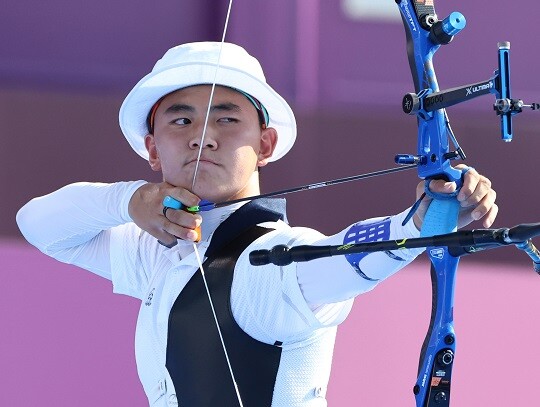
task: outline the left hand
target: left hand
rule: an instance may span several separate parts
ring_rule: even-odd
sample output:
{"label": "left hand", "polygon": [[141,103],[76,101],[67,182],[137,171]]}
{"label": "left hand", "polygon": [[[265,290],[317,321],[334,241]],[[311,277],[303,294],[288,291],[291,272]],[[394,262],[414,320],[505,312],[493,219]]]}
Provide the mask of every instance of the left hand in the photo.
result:
{"label": "left hand", "polygon": [[[476,220],[482,219],[482,223],[484,227],[489,228],[494,222],[498,212],[498,207],[495,202],[496,196],[496,192],[492,189],[491,182],[488,178],[478,173],[475,169],[472,168],[463,175],[463,184],[457,198],[461,205],[458,221],[458,228],[465,226]],[[456,184],[453,182],[447,182],[443,180],[433,180],[430,184],[430,190],[439,193],[453,193],[456,189]],[[432,199],[426,195],[415,214],[413,218],[416,227],[420,230],[428,207]],[[424,180],[418,184],[415,192],[418,200],[424,191]],[[460,164],[455,167],[461,169],[467,168],[467,166]]]}

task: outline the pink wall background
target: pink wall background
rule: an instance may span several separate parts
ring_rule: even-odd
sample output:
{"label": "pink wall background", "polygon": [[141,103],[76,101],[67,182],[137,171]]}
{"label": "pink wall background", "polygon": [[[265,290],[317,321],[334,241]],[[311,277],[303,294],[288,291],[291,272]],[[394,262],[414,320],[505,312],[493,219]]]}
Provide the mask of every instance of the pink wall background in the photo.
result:
{"label": "pink wall background", "polygon": [[[138,309],[138,301],[111,293],[110,283],[85,271],[49,259],[25,243],[5,239],[0,246],[0,257],[3,261],[0,355],[0,405],[9,407],[48,406],[58,407],[75,405],[79,407],[111,406],[144,407],[147,403],[137,377],[133,351],[134,326]],[[452,405],[501,407],[537,405],[537,368],[540,364],[538,345],[540,341],[540,278],[530,267],[478,264],[465,257],[458,275],[455,314],[457,350],[453,376]],[[351,407],[355,406],[378,407],[415,406],[412,388],[415,382],[419,350],[428,325],[431,296],[429,273],[426,262],[418,261],[382,284],[375,290],[358,298],[351,314],[339,330],[328,397],[330,406]]]}

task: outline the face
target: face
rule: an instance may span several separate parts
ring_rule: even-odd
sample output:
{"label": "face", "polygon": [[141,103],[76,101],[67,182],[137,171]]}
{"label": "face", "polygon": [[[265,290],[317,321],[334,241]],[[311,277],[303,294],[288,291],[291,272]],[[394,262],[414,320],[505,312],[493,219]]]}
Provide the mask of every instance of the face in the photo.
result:
{"label": "face", "polygon": [[[153,170],[162,172],[163,180],[173,185],[188,189],[203,199],[219,202],[260,194],[257,168],[267,164],[277,142],[277,133],[273,128],[262,129],[255,107],[245,96],[229,88],[216,86],[212,100],[207,126],[201,148],[201,142],[211,89],[210,85],[201,85],[182,89],[170,94],[163,99],[156,112],[154,124],[154,135],[146,135],[145,142],[150,156],[149,163]],[[200,149],[201,153],[194,185],[193,180]]]}

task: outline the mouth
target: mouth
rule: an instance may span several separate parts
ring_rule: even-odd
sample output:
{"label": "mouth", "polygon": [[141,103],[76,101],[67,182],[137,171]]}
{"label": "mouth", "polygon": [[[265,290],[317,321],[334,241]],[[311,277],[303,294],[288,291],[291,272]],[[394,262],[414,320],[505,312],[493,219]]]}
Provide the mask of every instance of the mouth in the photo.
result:
{"label": "mouth", "polygon": [[196,165],[198,161],[199,163],[199,165],[211,164],[212,165],[218,165],[217,163],[212,160],[205,158],[200,158],[199,160],[195,159],[192,160],[187,163],[187,165],[192,165],[190,164]]}

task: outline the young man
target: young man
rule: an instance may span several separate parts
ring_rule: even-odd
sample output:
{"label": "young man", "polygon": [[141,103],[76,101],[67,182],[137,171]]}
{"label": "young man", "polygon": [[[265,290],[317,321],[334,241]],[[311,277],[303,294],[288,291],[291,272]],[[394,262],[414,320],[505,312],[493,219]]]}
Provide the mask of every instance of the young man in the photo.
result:
{"label": "young man", "polygon": [[[163,173],[163,183],[139,181],[104,184],[76,183],[29,202],[18,212],[17,221],[25,237],[45,253],[61,261],[78,265],[112,281],[115,292],[133,296],[142,300],[136,332],[136,355],[139,375],[151,406],[181,405],[186,406],[324,406],[336,328],[348,315],[354,296],[370,290],[415,258],[422,250],[412,250],[336,257],[283,266],[250,266],[249,252],[282,244],[342,244],[377,231],[373,240],[417,237],[429,200],[425,200],[412,220],[401,227],[406,211],[395,216],[361,221],[329,238],[312,229],[291,227],[286,223],[284,199],[257,199],[199,213],[164,208],[163,200],[168,196],[190,207],[203,200],[222,202],[260,194],[258,168],[282,157],[293,145],[296,135],[296,123],[290,107],[266,82],[259,62],[235,44],[193,43],[172,48],[132,90],[120,109],[120,124],[126,138],[137,153],[149,161],[151,169]],[[463,186],[458,197],[462,205],[461,226],[481,217],[485,227],[490,227],[497,213],[495,194],[488,179],[471,170],[465,173]],[[455,184],[434,180],[430,189],[443,193],[455,190]],[[218,334],[210,299],[220,327]]]}

